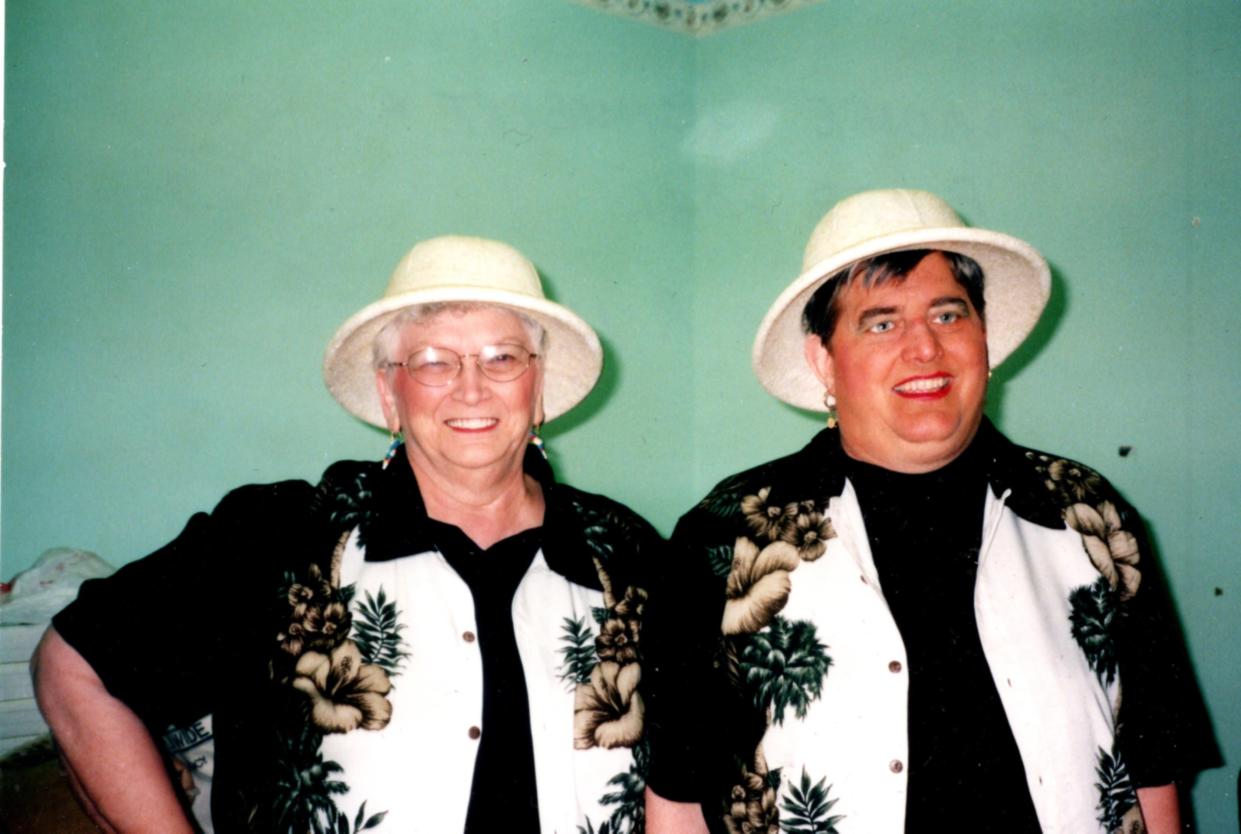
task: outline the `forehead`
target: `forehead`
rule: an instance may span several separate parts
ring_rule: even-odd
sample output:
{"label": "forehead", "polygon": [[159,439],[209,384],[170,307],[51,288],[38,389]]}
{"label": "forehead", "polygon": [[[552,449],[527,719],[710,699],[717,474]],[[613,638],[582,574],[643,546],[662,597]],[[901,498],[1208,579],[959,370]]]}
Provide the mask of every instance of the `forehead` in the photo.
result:
{"label": "forehead", "polygon": [[839,299],[841,310],[846,317],[852,312],[861,312],[877,306],[900,308],[932,304],[949,299],[959,299],[970,305],[966,288],[958,282],[947,258],[941,252],[935,251],[928,255],[903,277],[893,277],[881,283],[866,286],[862,280],[855,280],[842,289]]}
{"label": "forehead", "polygon": [[483,345],[501,342],[510,342],[528,346],[529,338],[524,323],[516,314],[502,307],[473,307],[469,308],[451,308],[439,311],[423,319],[407,324],[401,331],[401,344],[406,347],[431,344],[452,348],[459,347],[474,348]]}

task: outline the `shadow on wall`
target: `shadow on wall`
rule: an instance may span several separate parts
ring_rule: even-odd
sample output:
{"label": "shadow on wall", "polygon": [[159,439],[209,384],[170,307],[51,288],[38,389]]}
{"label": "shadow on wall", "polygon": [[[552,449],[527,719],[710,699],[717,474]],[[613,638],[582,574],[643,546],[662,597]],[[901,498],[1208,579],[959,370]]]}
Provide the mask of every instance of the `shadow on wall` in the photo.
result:
{"label": "shadow on wall", "polygon": [[1002,416],[1004,397],[1009,382],[1018,376],[1021,372],[1047,345],[1063,320],[1070,302],[1067,286],[1060,270],[1049,262],[1051,269],[1051,294],[1047,305],[1035,328],[1022,344],[995,370],[988,386],[985,412],[997,426],[1002,426]]}

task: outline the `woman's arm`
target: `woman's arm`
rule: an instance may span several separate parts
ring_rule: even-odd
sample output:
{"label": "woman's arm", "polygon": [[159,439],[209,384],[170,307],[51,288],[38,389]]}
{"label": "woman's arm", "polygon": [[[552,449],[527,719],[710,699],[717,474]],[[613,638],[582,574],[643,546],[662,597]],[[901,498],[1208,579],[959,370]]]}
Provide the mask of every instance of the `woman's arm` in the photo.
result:
{"label": "woman's arm", "polygon": [[648,788],[645,795],[646,834],[709,834],[700,804],[677,802],[663,798]]}
{"label": "woman's arm", "polygon": [[156,745],[141,720],[125,704],[112,696],[88,662],[50,626],[32,657],[31,667],[38,704],[54,735],[75,790],[89,816],[107,832],[167,834],[190,834],[194,831],[179,800]]}
{"label": "woman's arm", "polygon": [[1137,788],[1138,801],[1146,826],[1147,834],[1180,834],[1182,828],[1177,787],[1174,783],[1160,786]]}

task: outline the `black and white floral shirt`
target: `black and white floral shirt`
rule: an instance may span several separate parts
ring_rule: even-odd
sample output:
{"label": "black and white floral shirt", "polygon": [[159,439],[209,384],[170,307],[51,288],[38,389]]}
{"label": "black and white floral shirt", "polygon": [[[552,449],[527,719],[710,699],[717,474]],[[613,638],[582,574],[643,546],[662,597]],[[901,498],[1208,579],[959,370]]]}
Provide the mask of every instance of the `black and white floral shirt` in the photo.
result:
{"label": "black and white floral shirt", "polygon": [[[648,730],[651,747],[650,786],[668,799],[702,802],[710,826],[717,832],[903,832],[908,777],[909,666],[904,643],[889,610],[837,432],[825,431],[800,452],[725,480],[681,520],[672,539],[672,558],[677,566],[652,596],[647,626]],[[1179,780],[1208,764],[1213,744],[1189,666],[1136,516],[1104,480],[1084,465],[1014,446],[986,421],[978,434],[988,482],[973,597],[978,635],[1025,769],[1025,781],[1044,832],[1141,832],[1134,788]]]}
{"label": "black and white floral shirt", "polygon": [[[461,832],[465,821],[482,724],[482,670],[471,591],[438,550],[414,478],[402,452],[386,470],[372,463],[341,462],[330,467],[317,487],[300,481],[242,488],[228,495],[212,513],[196,515],[172,544],[102,580],[84,584],[79,599],[54,619],[57,630],[88,660],[110,690],[138,714],[175,749],[189,751],[180,766],[201,825],[217,832]],[[640,643],[647,571],[663,544],[647,523],[618,503],[556,483],[546,462],[532,452],[525,467],[542,484],[547,505],[539,549],[512,598],[513,627],[528,695],[530,723],[541,832],[640,832],[645,771]]]}

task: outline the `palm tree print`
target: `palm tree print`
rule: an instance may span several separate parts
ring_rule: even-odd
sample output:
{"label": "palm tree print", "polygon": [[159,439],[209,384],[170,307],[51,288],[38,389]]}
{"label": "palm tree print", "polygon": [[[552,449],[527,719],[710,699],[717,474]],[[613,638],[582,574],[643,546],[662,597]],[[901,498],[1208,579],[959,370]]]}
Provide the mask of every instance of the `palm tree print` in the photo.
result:
{"label": "palm tree print", "polygon": [[745,493],[748,479],[744,473],[720,483],[699,503],[698,507],[716,516],[723,518],[731,518],[741,514],[741,501]]}
{"label": "palm tree print", "polygon": [[647,744],[643,742],[633,748],[633,758],[628,771],[620,773],[609,780],[608,784],[617,786],[619,790],[604,795],[600,801],[603,806],[617,805],[606,824],[614,834],[641,834],[645,829],[644,798],[648,757]]}
{"label": "palm tree print", "polygon": [[341,529],[349,529],[359,527],[359,543],[365,546],[365,532],[373,512],[372,492],[369,487],[370,470],[363,469],[356,472],[348,482],[339,483],[325,479],[321,489],[321,499],[328,509],[330,522]]}
{"label": "palm tree print", "polygon": [[1084,653],[1089,664],[1101,683],[1109,686],[1116,678],[1117,662],[1112,634],[1114,622],[1119,613],[1115,594],[1105,577],[1101,577],[1094,584],[1080,587],[1071,592],[1069,599],[1071,609],[1070,618],[1072,636]]}
{"label": "palm tree print", "polygon": [[272,805],[274,830],[284,832],[321,831],[320,816],[336,810],[332,796],[348,792],[348,786],[334,777],[342,772],[342,767],[334,761],[324,761],[319,749],[323,737],[306,722],[296,738],[283,737],[281,747],[287,754],[277,762],[278,775]]}
{"label": "palm tree print", "polygon": [[[323,834],[352,834],[377,827],[387,815],[386,811],[366,817],[366,801],[361,804],[351,826],[347,818],[333,805],[326,815],[326,827],[322,830]],[[320,834],[317,828],[315,834]]]}
{"label": "palm tree print", "polygon": [[713,574],[720,578],[727,578],[731,571],[734,551],[734,547],[729,545],[722,545],[708,548],[706,552],[709,565]]}
{"label": "palm tree print", "polygon": [[[1140,824],[1140,812],[1137,807],[1137,794],[1119,752],[1114,745],[1111,754],[1099,747],[1096,770],[1099,780],[1096,784],[1100,794],[1098,819],[1110,834],[1127,834],[1131,830],[1142,831]],[[1136,823],[1139,827],[1130,829],[1130,823]]]}
{"label": "palm tree print", "polygon": [[782,725],[787,708],[792,707],[797,718],[804,718],[810,704],[820,696],[824,679],[832,662],[825,646],[818,641],[814,624],[808,621],[795,621],[791,623],[782,617],[776,616],[767,629],[746,638],[740,656],[740,670],[756,704],[760,709],[772,711],[772,721]]}
{"label": "palm tree print", "polygon": [[562,627],[564,633],[560,639],[566,644],[560,650],[565,659],[561,669],[560,679],[569,684],[571,689],[580,684],[588,683],[596,663],[594,644],[594,636],[584,617],[577,619],[566,617]]}
{"label": "palm tree print", "polygon": [[780,822],[781,831],[785,834],[838,834],[835,824],[843,819],[843,815],[827,816],[830,809],[837,803],[837,799],[827,799],[832,786],[825,786],[825,778],[813,784],[803,767],[800,783],[791,785],[781,807],[785,813]]}
{"label": "palm tree print", "polygon": [[405,627],[399,620],[400,613],[394,602],[387,600],[384,589],[380,588],[374,597],[367,591],[364,600],[357,605],[357,617],[353,623],[352,638],[360,650],[365,662],[381,667],[391,676],[399,675],[399,668],[410,655],[404,650],[401,632]]}

